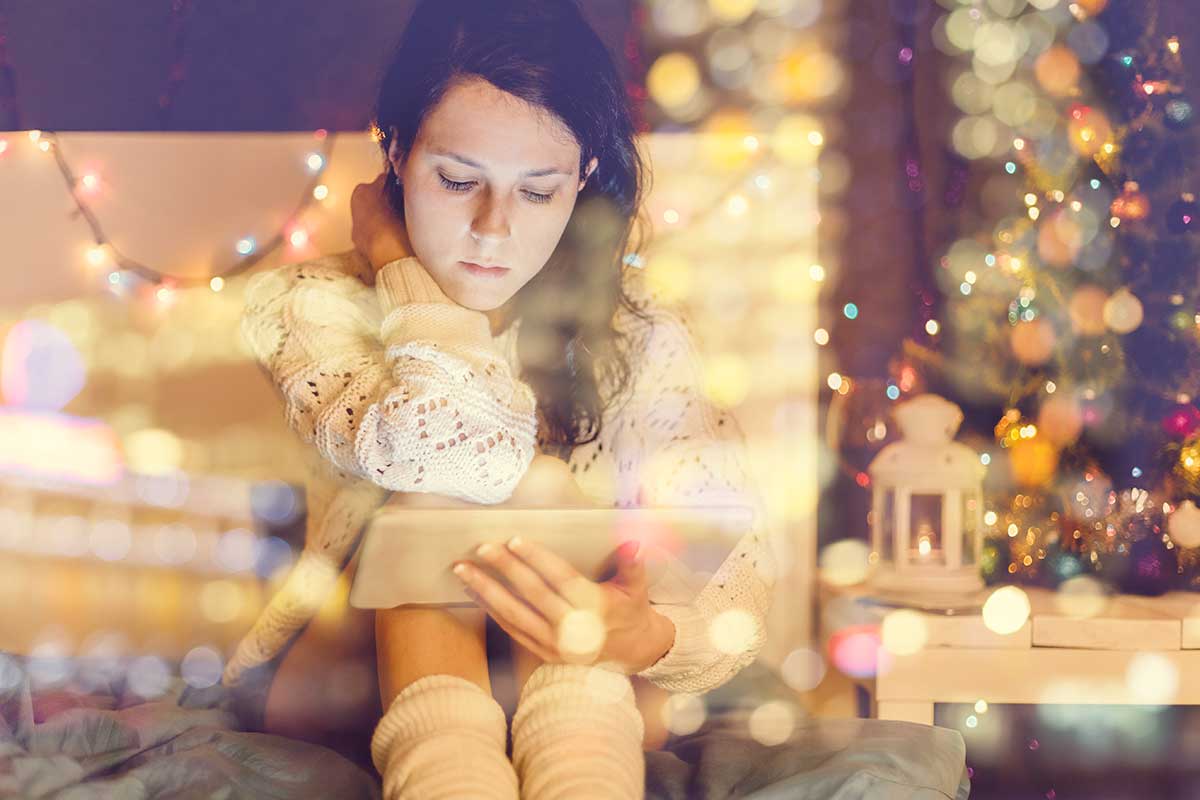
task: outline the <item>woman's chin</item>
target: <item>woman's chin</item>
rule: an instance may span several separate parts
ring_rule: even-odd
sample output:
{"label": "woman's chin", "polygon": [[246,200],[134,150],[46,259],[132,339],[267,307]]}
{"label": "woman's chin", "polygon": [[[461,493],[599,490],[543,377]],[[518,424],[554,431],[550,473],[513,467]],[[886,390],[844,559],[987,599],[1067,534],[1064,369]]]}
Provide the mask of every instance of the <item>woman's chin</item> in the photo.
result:
{"label": "woman's chin", "polygon": [[494,296],[476,291],[462,291],[458,286],[446,292],[447,296],[457,304],[465,308],[482,312],[490,312],[499,308],[510,298]]}

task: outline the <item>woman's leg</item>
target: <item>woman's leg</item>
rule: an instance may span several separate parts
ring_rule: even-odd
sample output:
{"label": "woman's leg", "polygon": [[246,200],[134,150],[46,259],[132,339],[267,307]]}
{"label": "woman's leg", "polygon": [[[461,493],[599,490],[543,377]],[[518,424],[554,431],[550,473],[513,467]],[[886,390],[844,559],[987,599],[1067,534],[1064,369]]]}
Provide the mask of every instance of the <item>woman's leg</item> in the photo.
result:
{"label": "woman's leg", "polygon": [[491,694],[484,637],[486,613],[476,606],[457,608],[427,608],[412,606],[403,606],[397,608],[376,610],[375,625],[380,698],[384,709],[388,708],[399,692],[421,677],[436,674],[446,674],[465,678]]}
{"label": "woman's leg", "polygon": [[417,798],[436,800],[459,798],[498,798],[517,800],[518,779],[506,753],[507,721],[504,710],[492,696],[486,656],[484,612],[478,608],[446,609],[404,607],[376,612],[376,639],[380,695],[385,711],[372,739],[372,761],[383,777],[384,799]]}
{"label": "woman's leg", "polygon": [[536,668],[544,663],[542,659],[514,640],[510,640],[511,644],[514,672],[518,697],[526,683]]}
{"label": "woman's leg", "polygon": [[[634,691],[638,710],[642,717],[645,730],[643,749],[647,751],[662,749],[669,736],[669,731],[664,724],[663,709],[670,697],[670,693],[639,677],[631,676],[631,681]],[[512,645],[513,662],[518,694],[522,691],[533,672],[544,663],[538,656],[514,641]]]}
{"label": "woman's leg", "polygon": [[513,641],[513,659],[521,696],[512,723],[512,761],[519,776],[523,800],[570,800],[579,796],[598,800],[638,800],[644,796],[645,762],[643,751],[644,726],[630,679],[621,673],[579,665],[544,663]]}

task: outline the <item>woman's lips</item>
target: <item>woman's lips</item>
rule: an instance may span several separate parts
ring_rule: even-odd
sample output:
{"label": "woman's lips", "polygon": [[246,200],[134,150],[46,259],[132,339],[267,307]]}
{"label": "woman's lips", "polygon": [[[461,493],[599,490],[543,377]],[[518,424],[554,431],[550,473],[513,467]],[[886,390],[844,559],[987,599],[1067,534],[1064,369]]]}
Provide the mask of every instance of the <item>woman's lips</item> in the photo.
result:
{"label": "woman's lips", "polygon": [[496,278],[501,277],[509,271],[508,268],[500,267],[489,267],[466,261],[458,262],[466,269],[473,274]]}

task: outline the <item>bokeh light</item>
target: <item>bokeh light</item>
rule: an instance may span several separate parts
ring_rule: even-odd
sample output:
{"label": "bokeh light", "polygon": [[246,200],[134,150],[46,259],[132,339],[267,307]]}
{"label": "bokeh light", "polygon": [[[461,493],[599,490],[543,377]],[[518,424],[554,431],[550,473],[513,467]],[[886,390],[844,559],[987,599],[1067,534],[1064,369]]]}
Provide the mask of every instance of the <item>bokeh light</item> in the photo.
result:
{"label": "bokeh light", "polygon": [[1009,635],[1021,629],[1028,621],[1031,609],[1029,598],[1023,590],[1015,586],[1006,586],[993,591],[985,602],[982,611],[985,626],[993,632],[1002,635]]}

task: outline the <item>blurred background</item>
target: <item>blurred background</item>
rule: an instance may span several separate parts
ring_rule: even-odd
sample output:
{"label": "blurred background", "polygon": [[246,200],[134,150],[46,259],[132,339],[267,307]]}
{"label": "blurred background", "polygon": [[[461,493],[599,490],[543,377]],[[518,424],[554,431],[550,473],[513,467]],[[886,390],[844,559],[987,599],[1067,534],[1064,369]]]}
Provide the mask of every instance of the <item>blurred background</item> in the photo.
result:
{"label": "blurred background", "polygon": [[[1191,3],[1035,0],[586,0],[581,4],[623,73],[655,177],[647,208],[654,234],[640,260],[655,286],[690,310],[705,359],[705,389],[743,423],[782,569],[763,660],[793,691],[776,731],[795,715],[851,716],[866,713],[838,654],[819,633],[818,583],[827,567],[852,584],[870,564],[871,459],[897,437],[890,409],[925,390],[951,397],[967,415],[961,435],[988,468],[980,571],[989,583],[1052,587],[1084,575],[1113,590],[1151,595],[1196,589],[1200,525],[1177,510],[1200,498],[1200,386],[1193,190],[1197,21]],[[75,656],[132,657],[131,675],[149,692],[176,673],[198,686],[209,684],[301,545],[305,509],[297,438],[285,426],[278,397],[239,337],[237,322],[247,274],[350,247],[348,201],[353,185],[374,178],[382,163],[368,124],[377,79],[413,5],[409,2],[94,2],[0,3],[0,229],[6,279],[0,315],[0,649],[40,657],[49,684],[72,673]],[[980,746],[995,787],[1030,751]],[[966,710],[947,709],[938,720],[970,737]],[[986,735],[1022,740],[1017,712]]]}

